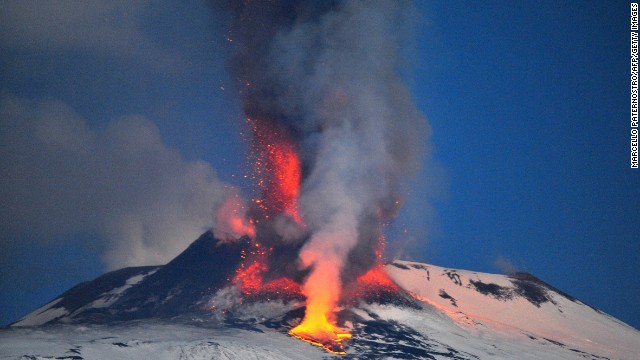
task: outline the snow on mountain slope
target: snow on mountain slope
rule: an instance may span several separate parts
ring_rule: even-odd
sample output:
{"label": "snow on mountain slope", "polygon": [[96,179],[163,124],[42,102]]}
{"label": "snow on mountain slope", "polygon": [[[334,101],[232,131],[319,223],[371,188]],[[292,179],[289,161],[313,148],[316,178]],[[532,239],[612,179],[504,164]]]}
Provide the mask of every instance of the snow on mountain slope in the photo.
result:
{"label": "snow on mountain slope", "polygon": [[[147,276],[151,275],[157,271],[157,268],[146,273],[141,274],[133,276],[126,280],[125,284],[119,287],[115,288],[100,295],[100,298],[95,300],[91,303],[86,306],[92,308],[101,308],[108,307],[116,302],[126,290],[139,283]],[[80,308],[82,309],[76,310],[76,312],[81,312],[85,308]]]}
{"label": "snow on mountain slope", "polygon": [[59,325],[43,328],[20,328],[0,332],[0,359],[71,359],[75,360],[88,359],[103,360],[132,359],[180,360],[219,359],[259,360],[320,359],[325,357],[324,353],[287,335],[276,333],[268,334],[240,329],[212,328],[149,321],[118,325]]}
{"label": "snow on mountain slope", "polygon": [[[0,330],[0,359],[191,359],[328,359],[340,356],[329,355],[319,348],[300,341],[286,334],[289,327],[274,326],[273,321],[283,320],[276,318],[248,321],[252,316],[245,316],[243,321],[194,321],[190,322],[153,320],[136,321],[105,325],[79,324],[61,324],[42,327],[22,327]],[[613,353],[606,348],[592,353],[552,340],[521,333],[496,331],[490,326],[476,323],[471,326],[457,321],[433,307],[411,308],[388,305],[361,303],[349,311],[349,321],[344,322],[354,336],[342,358],[351,360],[398,359],[456,359],[461,360],[484,359],[636,359],[637,352],[625,353]],[[262,306],[272,308],[271,304],[251,304],[254,313]]]}
{"label": "snow on mountain slope", "polygon": [[61,295],[50,303],[19,320],[10,326],[34,326],[55,323],[104,323],[157,317],[168,318],[201,311],[213,292],[226,284],[229,274],[233,272],[241,260],[240,252],[248,245],[246,239],[234,243],[221,243],[210,231],[203,234],[184,251],[166,265],[126,268],[107,273],[92,281],[79,284]]}
{"label": "snow on mountain slope", "polygon": [[387,272],[396,283],[413,294],[417,298],[431,305],[456,322],[472,331],[489,328],[493,331],[508,335],[523,335],[533,340],[540,339],[550,342],[556,342],[588,352],[605,354],[615,357],[624,358],[632,354],[640,354],[640,332],[618,320],[571,297],[560,292],[525,272],[507,276],[444,268],[431,265],[401,261],[396,261],[386,267]]}
{"label": "snow on mountain slope", "polygon": [[[305,303],[297,298],[258,298],[242,301],[230,283],[247,242],[223,243],[208,231],[176,258],[164,266],[120,269],[76,286],[6,329],[0,329],[0,359],[297,359],[322,359],[334,357],[321,349],[296,339],[286,333],[302,319]],[[633,328],[559,291],[525,272],[508,276],[450,269],[415,262],[397,261],[385,266],[385,270],[400,287],[393,292],[370,296],[364,295],[337,310],[339,325],[348,329],[354,335],[347,345],[346,359],[637,359],[640,352],[640,332]]]}
{"label": "snow on mountain slope", "polygon": [[41,307],[37,309],[24,318],[13,324],[15,326],[36,326],[44,324],[55,320],[69,314],[67,310],[63,307],[54,307],[64,299],[58,298]]}
{"label": "snow on mountain slope", "polygon": [[38,326],[57,321],[67,321],[80,314],[99,309],[107,309],[121,298],[126,291],[138,284],[146,277],[156,272],[159,267],[140,267],[138,268],[126,268],[106,274],[91,282],[82,283],[71,289],[49,303],[29,314],[11,325],[15,327],[26,326]]}

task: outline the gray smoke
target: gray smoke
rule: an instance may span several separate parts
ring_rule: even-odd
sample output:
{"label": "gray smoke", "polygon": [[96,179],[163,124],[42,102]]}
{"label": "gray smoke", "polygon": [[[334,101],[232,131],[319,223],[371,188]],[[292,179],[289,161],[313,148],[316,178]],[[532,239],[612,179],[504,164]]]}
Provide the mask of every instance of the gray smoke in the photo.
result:
{"label": "gray smoke", "polygon": [[214,212],[231,193],[206,162],[185,160],[176,149],[168,147],[162,142],[158,128],[151,122],[141,116],[130,116],[112,120],[106,129],[101,131],[90,128],[85,120],[66,104],[56,100],[33,101],[12,97],[2,97],[0,101],[0,172],[5,175],[0,177],[0,250],[12,247],[25,233],[34,234],[43,242],[52,241],[58,237],[81,233],[96,234],[94,244],[105,250],[104,261],[108,269],[137,265],[149,265],[166,263],[181,252],[199,235],[213,224]]}
{"label": "gray smoke", "polygon": [[380,223],[395,217],[401,204],[403,183],[418,169],[425,149],[428,130],[425,118],[415,107],[410,94],[399,73],[403,61],[400,57],[407,32],[405,26],[411,17],[412,7],[409,1],[356,0],[334,1],[217,1],[231,13],[228,36],[237,47],[237,54],[231,59],[230,67],[238,82],[246,116],[272,122],[274,127],[286,127],[298,146],[303,164],[303,176],[299,206],[306,229],[300,259],[303,267],[313,269],[309,282],[317,271],[338,271],[343,280],[366,270],[374,264],[376,244],[380,236]]}

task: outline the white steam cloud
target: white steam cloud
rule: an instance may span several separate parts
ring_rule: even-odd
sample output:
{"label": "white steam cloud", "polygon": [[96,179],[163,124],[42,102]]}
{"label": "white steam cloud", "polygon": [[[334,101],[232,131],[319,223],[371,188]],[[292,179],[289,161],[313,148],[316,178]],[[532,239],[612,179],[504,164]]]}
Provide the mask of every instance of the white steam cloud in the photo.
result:
{"label": "white steam cloud", "polygon": [[0,242],[0,247],[10,246],[26,233],[37,234],[45,241],[68,234],[81,233],[97,234],[97,243],[105,249],[104,262],[109,269],[135,265],[162,264],[173,258],[204,230],[212,225],[214,213],[228,195],[228,189],[218,179],[213,169],[206,162],[185,160],[178,151],[163,144],[157,126],[140,116],[130,116],[112,120],[105,129],[97,130],[90,128],[85,120],[66,104],[55,100],[33,101],[12,97],[5,97],[0,100],[0,185]]}

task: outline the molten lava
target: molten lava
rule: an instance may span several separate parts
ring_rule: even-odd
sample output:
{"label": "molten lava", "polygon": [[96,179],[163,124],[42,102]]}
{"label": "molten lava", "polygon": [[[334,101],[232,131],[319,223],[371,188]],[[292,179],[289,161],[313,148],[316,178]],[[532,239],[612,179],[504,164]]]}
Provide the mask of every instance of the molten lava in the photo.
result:
{"label": "molten lava", "polygon": [[[307,307],[304,319],[301,324],[291,330],[290,334],[302,340],[321,347],[334,354],[346,354],[342,341],[350,339],[353,335],[335,325],[335,320],[333,315],[332,300],[320,298],[307,299]],[[349,303],[354,303],[359,300],[372,301],[383,301],[387,298],[393,298],[402,292],[396,283],[392,281],[384,270],[380,263],[364,274],[358,277],[355,282],[344,295],[344,299]]]}
{"label": "molten lava", "polygon": [[367,272],[357,278],[355,282],[348,287],[345,291],[344,298],[350,304],[354,304],[359,301],[363,301],[369,303],[373,302],[380,303],[384,303],[404,300],[399,298],[405,292],[396,283],[392,281],[384,270],[382,264],[378,264]]}
{"label": "molten lava", "polygon": [[261,191],[261,199],[254,199],[255,204],[262,210],[265,220],[276,214],[284,213],[290,215],[298,224],[302,224],[298,209],[297,202],[299,195],[301,176],[301,167],[296,147],[285,129],[275,129],[269,121],[261,119],[247,119],[253,133],[252,156],[254,160],[254,178]]}
{"label": "molten lava", "polygon": [[291,330],[289,334],[304,341],[323,348],[330,353],[342,355],[347,354],[342,343],[343,340],[352,338],[351,334],[331,324],[326,318],[324,314],[309,314],[308,309],[304,321],[299,325]]}
{"label": "molten lava", "polygon": [[244,260],[236,271],[236,275],[233,281],[234,283],[239,285],[242,292],[245,297],[248,296],[253,295],[259,292],[262,286],[263,278],[263,273],[267,270],[266,257],[267,252],[261,249],[259,244],[255,242],[256,249],[252,249],[248,259],[245,251],[243,251],[241,256]]}
{"label": "molten lava", "polygon": [[249,251],[244,251],[240,254],[243,260],[236,272],[236,274],[232,282],[238,285],[245,300],[259,299],[263,301],[270,301],[274,299],[280,299],[286,301],[302,298],[300,285],[290,279],[284,277],[280,277],[269,281],[265,281],[265,276],[268,270],[268,257],[274,248],[266,248],[258,243],[254,243]]}
{"label": "molten lava", "polygon": [[326,294],[330,296],[322,296],[308,297],[305,315],[301,323],[297,326],[290,330],[289,334],[304,341],[308,342],[314,345],[319,346],[332,353],[339,354],[346,354],[342,341],[352,337],[350,333],[336,326],[334,316],[330,294]]}
{"label": "molten lava", "polygon": [[382,289],[389,291],[396,291],[400,288],[396,283],[392,281],[384,270],[382,265],[377,265],[366,273],[358,277],[356,281],[358,285],[364,288],[371,290],[376,289],[374,290],[378,291]]}

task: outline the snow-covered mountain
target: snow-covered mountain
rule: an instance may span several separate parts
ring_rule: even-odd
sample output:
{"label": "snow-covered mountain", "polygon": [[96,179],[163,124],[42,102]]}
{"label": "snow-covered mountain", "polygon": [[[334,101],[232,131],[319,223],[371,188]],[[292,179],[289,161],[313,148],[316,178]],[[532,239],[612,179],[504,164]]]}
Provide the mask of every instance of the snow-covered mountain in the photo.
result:
{"label": "snow-covered mountain", "polygon": [[[273,296],[242,301],[236,288],[228,285],[249,243],[246,238],[232,243],[219,241],[208,231],[176,258],[164,266],[128,268],[110,272],[92,281],[80,284],[0,332],[0,359],[320,359],[337,356],[287,335],[288,330],[299,322],[304,312],[304,300],[295,296]],[[375,294],[364,292],[347,306],[339,310],[339,323],[353,334],[344,357],[351,359],[640,359],[640,332],[618,320],[567,295],[526,273],[519,273],[509,276],[450,269],[414,262],[396,261],[385,266],[384,270],[399,287],[395,291]]]}
{"label": "snow-covered mountain", "polygon": [[211,232],[207,232],[194,242],[182,253],[164,266],[151,266],[126,268],[107,273],[92,281],[78,284],[49,303],[9,326],[15,327],[40,325],[56,323],[108,323],[149,318],[171,318],[200,312],[215,290],[224,287],[230,274],[234,272],[241,260],[241,251],[249,246],[247,238],[234,242],[219,242]]}

